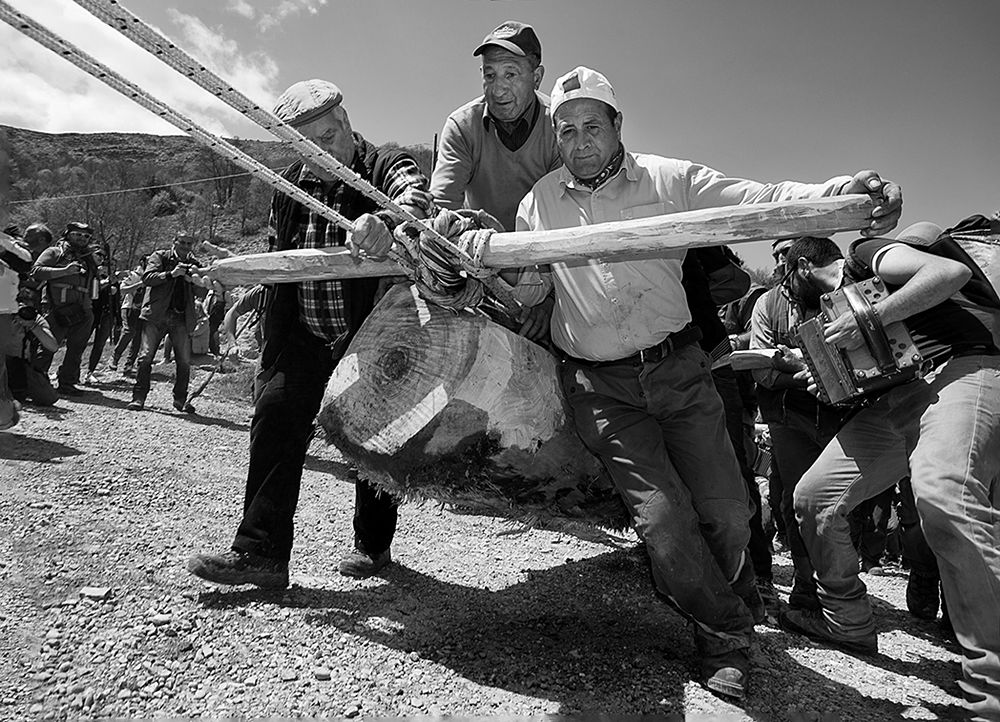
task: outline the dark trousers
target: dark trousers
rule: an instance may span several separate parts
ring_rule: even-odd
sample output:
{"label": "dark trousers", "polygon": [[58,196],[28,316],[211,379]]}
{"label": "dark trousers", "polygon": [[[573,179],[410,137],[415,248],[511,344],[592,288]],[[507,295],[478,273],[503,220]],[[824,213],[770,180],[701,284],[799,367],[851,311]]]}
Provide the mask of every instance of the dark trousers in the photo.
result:
{"label": "dark trousers", "polygon": [[144,323],[139,317],[141,309],[137,307],[129,309],[125,315],[125,322],[123,330],[113,352],[113,363],[117,366],[127,348],[126,367],[131,367],[135,365],[138,355],[142,338],[142,330]]}
{"label": "dark trousers", "polygon": [[937,560],[926,539],[922,530],[910,481],[908,477],[899,482],[900,500],[898,511],[901,536],[902,557],[913,572],[935,577],[939,576]]}
{"label": "dark trousers", "polygon": [[[73,385],[79,383],[82,358],[93,328],[93,315],[88,302],[84,319],[71,326],[62,326],[55,319],[54,314],[50,313],[47,317],[51,332],[54,337],[61,346],[65,341],[66,349],[63,361],[58,370],[58,385]],[[38,369],[47,375],[54,357],[53,352],[40,347],[38,357]]]}
{"label": "dark trousers", "polygon": [[93,325],[93,343],[89,357],[88,372],[94,372],[99,364],[106,344],[110,337],[114,320],[111,310],[106,307],[95,313]]}
{"label": "dark trousers", "polygon": [[762,526],[761,496],[753,469],[749,465],[747,455],[747,442],[744,429],[744,406],[740,394],[736,377],[731,368],[720,368],[712,372],[713,381],[723,403],[727,431],[735,452],[742,476],[746,484],[753,508],[753,514],[750,519],[750,540],[748,546],[749,555],[757,578],[766,581],[772,580],[772,558],[769,541]]}
{"label": "dark trousers", "polygon": [[848,516],[851,540],[857,550],[862,561],[871,567],[879,565],[886,550],[888,528],[895,488],[890,488],[858,505]]}
{"label": "dark trousers", "polygon": [[[244,500],[244,513],[231,548],[237,551],[247,552],[285,561],[290,558],[294,533],[294,516],[297,505],[306,453],[327,382],[339,358],[334,356],[328,346],[296,322],[286,332],[286,342],[270,368],[262,369],[256,383],[257,396],[250,434],[250,456]],[[355,542],[359,548],[371,554],[379,553],[390,547],[397,520],[397,502],[387,494],[377,491],[366,482],[358,480],[356,484],[356,504],[354,520]]]}
{"label": "dark trousers", "polygon": [[168,337],[175,351],[176,361],[176,372],[173,393],[174,400],[182,402],[186,400],[190,377],[191,342],[184,316],[173,312],[168,312],[166,319],[159,323],[145,322],[142,334],[142,340],[135,385],[133,391],[133,400],[144,402],[150,389],[151,381],[151,368],[156,351],[164,337]]}

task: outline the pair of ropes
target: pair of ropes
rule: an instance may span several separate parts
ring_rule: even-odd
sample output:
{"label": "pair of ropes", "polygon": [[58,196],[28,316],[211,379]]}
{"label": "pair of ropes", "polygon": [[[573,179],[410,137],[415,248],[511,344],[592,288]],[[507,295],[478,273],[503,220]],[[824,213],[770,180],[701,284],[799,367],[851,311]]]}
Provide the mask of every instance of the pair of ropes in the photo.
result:
{"label": "pair of ropes", "polygon": [[[505,283],[481,265],[481,257],[491,229],[471,228],[476,221],[467,215],[457,223],[451,213],[443,225],[468,236],[457,244],[439,230],[442,224],[427,224],[300,133],[238,91],[115,0],[73,0],[99,19],[272,134],[304,160],[362,193],[380,207],[393,213],[403,221],[395,235],[405,253],[395,246],[388,256],[400,265],[407,277],[430,289],[431,301],[455,308],[469,306],[466,301],[483,297],[483,289],[465,289],[481,284],[509,316],[516,316],[521,307]],[[0,0],[0,19],[176,127],[221,156],[246,170],[253,176],[348,232],[353,231],[353,222],[223,139],[214,135],[72,44]],[[449,297],[445,289],[458,287],[454,279],[456,266],[480,283],[462,283],[463,292]],[[443,268],[446,277],[443,281],[433,274]],[[422,250],[433,258],[426,262]]]}

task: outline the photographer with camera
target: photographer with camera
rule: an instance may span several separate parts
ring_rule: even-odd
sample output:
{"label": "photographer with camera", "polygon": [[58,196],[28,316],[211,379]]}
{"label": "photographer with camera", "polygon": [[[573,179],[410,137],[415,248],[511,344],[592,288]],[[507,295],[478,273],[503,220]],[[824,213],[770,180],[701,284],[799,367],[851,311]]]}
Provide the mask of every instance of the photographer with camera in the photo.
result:
{"label": "photographer with camera", "polygon": [[137,375],[131,402],[127,407],[131,410],[143,410],[150,388],[151,368],[154,356],[164,337],[169,335],[169,341],[175,352],[176,374],[173,390],[173,405],[176,410],[186,413],[195,413],[195,408],[186,400],[190,376],[191,336],[197,322],[195,298],[205,294],[205,282],[198,272],[202,265],[191,253],[198,240],[185,232],[178,232],[170,249],[153,251],[148,258],[142,281],[147,288],[139,318],[144,322]]}
{"label": "photographer with camera", "polygon": [[[44,283],[47,289],[48,307],[47,320],[53,335],[60,344],[66,343],[66,353],[58,372],[58,390],[60,394],[74,396],[83,393],[79,388],[81,360],[93,327],[92,298],[98,271],[90,246],[93,231],[89,225],[81,222],[69,222],[63,236],[57,244],[43,251],[37,259],[31,272],[32,280],[37,283]],[[47,374],[55,353],[44,349],[39,352],[37,366],[40,371]]]}

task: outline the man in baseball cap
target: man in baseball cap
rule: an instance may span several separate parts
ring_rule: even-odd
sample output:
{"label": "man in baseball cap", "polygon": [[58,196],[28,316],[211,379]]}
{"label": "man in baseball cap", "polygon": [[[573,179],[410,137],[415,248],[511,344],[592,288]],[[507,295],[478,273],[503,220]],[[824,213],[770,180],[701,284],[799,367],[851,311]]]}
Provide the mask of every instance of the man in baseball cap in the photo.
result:
{"label": "man in baseball cap", "polygon": [[489,32],[472,53],[481,58],[482,94],[451,113],[443,126],[430,190],[439,207],[456,210],[464,207],[485,211],[497,218],[506,230],[513,230],[516,205],[539,178],[561,165],[552,129],[547,96],[537,92],[545,72],[541,62],[541,46],[533,27],[519,21],[507,20]]}
{"label": "man in baseball cap", "polygon": [[[242,518],[229,551],[218,554],[198,554],[189,559],[188,570],[198,577],[221,584],[251,584],[267,588],[284,588],[288,583],[288,565],[293,545],[293,522],[306,452],[328,378],[375,302],[380,278],[307,282],[268,286],[264,303],[263,338]],[[426,180],[411,154],[401,149],[379,149],[353,130],[338,86],[326,80],[312,79],[295,83],[280,96],[273,110],[278,117],[419,218],[426,216],[430,203]],[[282,194],[275,194],[272,206],[274,250],[350,246],[353,252],[379,256],[391,248],[392,238],[385,222],[391,218],[373,202],[314,165],[295,162],[283,173],[285,178],[355,223],[351,234]],[[360,479],[356,482],[355,547],[339,565],[342,574],[358,577],[372,576],[391,561],[390,547],[397,520],[397,501]]]}
{"label": "man in baseball cap", "polygon": [[[563,390],[582,441],[605,463],[649,551],[655,588],[692,621],[704,684],[716,694],[742,698],[748,687],[754,618],[751,610],[760,605],[747,552],[751,511],[747,490],[726,429],[722,404],[708,372],[710,360],[697,343],[701,331],[693,325],[680,271],[685,254],[682,250],[653,259],[609,262],[596,258],[585,264],[552,263],[550,277],[556,297],[550,328],[555,349],[560,355]],[[624,152],[621,103],[608,78],[590,68],[578,67],[556,80],[551,99],[555,136],[564,167],[541,178],[518,206],[517,231],[536,231],[580,226],[620,218],[623,211],[656,213],[861,192],[878,196],[870,234],[892,229],[898,220],[902,202],[898,186],[883,181],[872,170],[815,184],[785,182],[773,184],[730,178],[708,167],[681,160]]]}

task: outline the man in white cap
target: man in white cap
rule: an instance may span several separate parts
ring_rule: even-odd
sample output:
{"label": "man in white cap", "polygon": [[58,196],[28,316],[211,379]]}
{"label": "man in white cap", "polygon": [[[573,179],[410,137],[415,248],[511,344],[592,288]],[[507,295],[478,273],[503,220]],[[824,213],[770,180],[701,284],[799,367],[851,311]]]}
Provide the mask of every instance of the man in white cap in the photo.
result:
{"label": "man in white cap", "polygon": [[[230,551],[219,555],[198,554],[187,562],[190,573],[221,584],[251,584],[268,588],[284,588],[288,583],[288,564],[293,543],[293,522],[307,448],[328,378],[353,337],[374,306],[380,278],[276,284],[267,288],[263,306],[263,339],[250,440],[250,457],[242,518]],[[411,155],[402,149],[380,150],[353,131],[338,87],[329,81],[311,80],[294,84],[276,101],[275,114],[418,217],[425,217],[430,203],[426,180]],[[391,248],[393,217],[349,185],[328,177],[318,168],[296,161],[283,176],[355,223],[352,235],[282,194],[275,195],[272,207],[272,250],[349,246],[356,252],[382,256]],[[356,481],[355,550],[340,563],[340,573],[361,578],[376,573],[391,561],[390,546],[397,522],[397,501],[361,480]]]}
{"label": "man in white cap", "polygon": [[[748,682],[753,619],[747,605],[757,600],[746,552],[750,511],[747,491],[726,431],[721,401],[712,384],[708,358],[699,347],[681,283],[682,250],[639,262],[590,261],[551,264],[556,299],[551,322],[552,340],[563,358],[561,382],[583,442],[602,459],[630,510],[638,533],[647,543],[657,592],[674,603],[693,623],[705,684],[716,694],[743,698]],[[885,232],[896,225],[902,202],[899,188],[869,171],[812,185],[790,182],[767,184],[733,178],[696,163],[626,152],[621,141],[622,115],[612,86],[602,74],[580,66],[557,80],[550,99],[555,132],[564,167],[543,177],[518,206],[516,230],[545,230],[711,207],[866,192],[878,197],[870,232]]]}
{"label": "man in white cap", "polygon": [[[936,556],[951,623],[964,652],[962,688],[974,719],[1000,720],[1000,509],[1000,335],[1000,298],[984,273],[940,227],[921,222],[903,230],[896,238],[860,239],[851,245],[847,259],[812,262],[801,240],[792,244],[787,253],[791,291],[800,297],[815,297],[878,274],[891,294],[872,305],[873,319],[883,326],[903,320],[930,370],[923,376],[880,393],[849,419],[802,477],[793,493],[800,533],[814,569],[821,610],[790,610],[779,617],[782,627],[844,649],[872,653],[877,650],[877,635],[865,585],[859,578],[857,555],[851,543],[847,513],[908,476],[927,543]],[[853,312],[847,312],[824,326],[826,342],[844,350],[863,346],[865,337]],[[990,221],[979,215],[979,227],[988,227]],[[1000,222],[993,231],[1000,239]]]}

